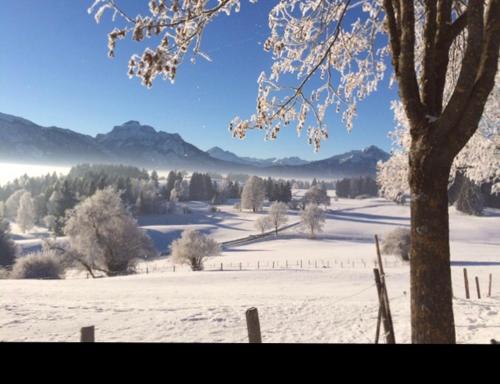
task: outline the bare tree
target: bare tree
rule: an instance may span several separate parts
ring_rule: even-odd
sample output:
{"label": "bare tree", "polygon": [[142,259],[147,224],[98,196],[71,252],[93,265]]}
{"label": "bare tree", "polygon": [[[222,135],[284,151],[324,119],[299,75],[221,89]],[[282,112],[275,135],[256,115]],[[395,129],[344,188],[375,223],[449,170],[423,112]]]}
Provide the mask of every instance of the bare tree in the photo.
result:
{"label": "bare tree", "polygon": [[201,271],[204,267],[204,261],[207,257],[219,254],[220,250],[218,243],[212,239],[193,229],[188,229],[183,232],[181,238],[173,242],[171,247],[172,257],[172,261],[175,263],[184,264],[188,264],[193,271]]}
{"label": "bare tree", "polygon": [[21,197],[19,201],[19,206],[16,217],[16,222],[23,233],[33,228],[35,221],[35,211],[32,197],[30,192],[25,192]]}
{"label": "bare tree", "polygon": [[309,233],[311,238],[315,238],[317,233],[322,231],[325,220],[324,213],[322,209],[318,205],[311,203],[306,205],[305,209],[300,213],[301,219],[301,223],[302,227],[306,229]]}
{"label": "bare tree", "polygon": [[262,233],[263,233],[269,228],[273,225],[270,223],[269,216],[265,215],[267,216],[262,216],[258,218],[255,222],[255,228],[258,230]]}
{"label": "bare tree", "polygon": [[288,220],[287,213],[288,207],[285,203],[281,202],[274,202],[271,206],[269,212],[269,220],[272,226],[274,227],[276,236],[278,236],[278,230],[280,226],[286,224]]}
{"label": "bare tree", "polygon": [[330,198],[327,193],[327,190],[321,187],[320,185],[316,184],[309,188],[309,189],[304,196],[304,200],[305,204],[311,203],[319,205],[324,204],[322,205],[329,206],[330,204]]}
{"label": "bare tree", "polygon": [[241,207],[244,209],[250,209],[254,212],[260,211],[264,202],[265,196],[265,186],[264,181],[260,178],[256,176],[253,176],[248,179],[243,188],[241,196]]}
{"label": "bare tree", "polygon": [[72,210],[67,213],[67,218],[64,233],[69,236],[70,248],[69,254],[92,275],[94,270],[102,271],[110,276],[133,272],[136,260],[156,255],[151,239],[138,227],[136,222],[133,218],[125,209],[118,193],[110,187],[103,190],[99,190],[92,196],[80,203]]}
{"label": "bare tree", "polygon": [[27,191],[23,189],[21,189],[12,193],[6,201],[4,211],[5,217],[10,219],[14,219],[16,218],[21,198]]}
{"label": "bare tree", "polygon": [[[256,113],[248,120],[236,118],[229,124],[234,137],[244,138],[249,129],[264,129],[269,139],[276,139],[281,129],[295,121],[297,131],[301,132],[308,120],[314,121],[308,130],[308,140],[317,149],[328,134],[325,119],[328,108],[335,106],[350,131],[358,103],[375,91],[386,71],[385,58],[389,53],[392,58],[393,77],[398,83],[399,95],[410,125],[409,180],[411,195],[411,285],[412,341],[416,343],[455,343],[455,331],[452,301],[447,190],[448,178],[453,160],[477,130],[488,97],[493,87],[498,63],[500,43],[500,0],[378,0],[354,1],[278,0],[269,16],[270,36],[264,43],[264,49],[272,52],[274,62],[269,73],[259,75]],[[142,55],[134,55],[129,62],[129,76],[138,76],[148,88],[159,75],[174,82],[179,67],[190,51],[193,61],[196,57],[209,58],[202,50],[202,38],[208,24],[221,14],[240,10],[240,0],[188,1],[167,3],[150,0],[149,16],[131,16],[117,5],[117,0],[96,0],[94,6],[96,21],[108,9],[121,17],[125,24],[109,33],[109,55],[114,57],[117,40],[131,36],[134,41],[160,36],[156,49],[146,48]],[[298,82],[294,87],[289,84],[290,75],[296,75]],[[386,40],[386,47],[375,43]]]}

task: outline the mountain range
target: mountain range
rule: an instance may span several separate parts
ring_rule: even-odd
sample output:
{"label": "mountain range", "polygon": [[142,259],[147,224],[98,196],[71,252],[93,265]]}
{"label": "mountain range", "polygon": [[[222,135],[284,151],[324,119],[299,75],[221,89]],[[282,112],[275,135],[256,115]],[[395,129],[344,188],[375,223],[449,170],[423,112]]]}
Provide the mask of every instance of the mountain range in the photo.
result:
{"label": "mountain range", "polygon": [[71,130],[55,127],[43,127],[23,118],[0,113],[0,161],[23,163],[70,165],[81,163],[119,163],[157,169],[178,169],[227,173],[249,173],[264,176],[309,178],[307,177],[336,178],[344,176],[375,175],[376,164],[379,160],[386,161],[390,155],[375,146],[371,146],[362,150],[355,150],[318,161],[307,161],[297,157],[260,159],[249,157],[241,157],[233,153],[217,147],[204,151],[183,140],[179,134],[159,131],[148,125],[143,125],[137,121],[129,121],[112,129],[109,133],[99,134],[95,137],[78,133]]}

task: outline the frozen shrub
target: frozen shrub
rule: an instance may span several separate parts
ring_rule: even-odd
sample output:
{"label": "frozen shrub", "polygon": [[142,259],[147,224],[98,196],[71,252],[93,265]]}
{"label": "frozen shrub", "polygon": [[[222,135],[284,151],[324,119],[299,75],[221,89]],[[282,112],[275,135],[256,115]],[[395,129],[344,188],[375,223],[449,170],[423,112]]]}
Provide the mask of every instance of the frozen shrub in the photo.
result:
{"label": "frozen shrub", "polygon": [[288,208],[286,204],[282,202],[274,201],[270,208],[268,218],[273,228],[274,226],[276,237],[278,234],[278,228],[282,225],[286,224],[288,220],[287,214]]}
{"label": "frozen shrub", "polygon": [[383,239],[381,252],[384,254],[388,254],[400,256],[404,261],[409,261],[410,251],[411,230],[399,227],[385,235]]}
{"label": "frozen shrub", "polygon": [[327,193],[327,190],[319,185],[314,185],[308,190],[304,196],[304,200],[306,204],[314,204],[319,205],[324,204],[325,206],[329,206],[330,204],[330,198]]}
{"label": "frozen shrub", "polygon": [[142,229],[137,226],[137,222],[128,212],[121,201],[119,193],[109,187],[103,190],[99,190],[92,196],[82,201],[72,210],[68,212],[64,232],[68,237],[70,248],[70,253],[80,265],[92,274],[92,270],[100,270],[110,276],[125,274],[134,272],[136,261],[156,254],[152,241]]}
{"label": "frozen shrub", "polygon": [[43,251],[29,254],[23,257],[18,258],[14,266],[11,274],[11,278],[18,279],[59,279],[63,277],[64,273],[64,268],[60,258],[56,254],[54,251]]}
{"label": "frozen shrub", "polygon": [[235,210],[241,211],[241,207],[240,203],[235,203],[233,207]]}
{"label": "frozen shrub", "polygon": [[25,192],[21,197],[19,201],[19,206],[17,211],[16,220],[17,223],[22,232],[24,233],[28,231],[33,228],[35,222],[36,216],[35,210],[32,197],[30,192]]}
{"label": "frozen shrub", "polygon": [[16,191],[10,195],[10,197],[6,200],[5,204],[4,213],[6,218],[15,219],[17,214],[17,211],[19,207],[20,200],[23,194],[27,192],[26,190],[22,189]]}
{"label": "frozen shrub", "polygon": [[324,213],[322,209],[317,205],[313,203],[309,203],[301,213],[301,223],[302,227],[306,229],[309,233],[311,238],[315,238],[317,232],[321,232],[325,221]]}
{"label": "frozen shrub", "polygon": [[264,202],[265,198],[265,185],[264,181],[260,178],[256,176],[253,176],[248,179],[243,188],[241,196],[241,207],[244,209],[250,209],[254,212],[260,211]]}
{"label": "frozen shrub", "polygon": [[173,242],[171,247],[173,263],[190,265],[193,271],[198,271],[203,270],[204,259],[209,256],[214,256],[220,253],[220,249],[218,243],[212,239],[193,229],[188,229],[183,232],[181,238]]}
{"label": "frozen shrub", "polygon": [[260,216],[255,222],[255,228],[262,233],[263,233],[272,226],[272,223],[270,221],[268,216]]}

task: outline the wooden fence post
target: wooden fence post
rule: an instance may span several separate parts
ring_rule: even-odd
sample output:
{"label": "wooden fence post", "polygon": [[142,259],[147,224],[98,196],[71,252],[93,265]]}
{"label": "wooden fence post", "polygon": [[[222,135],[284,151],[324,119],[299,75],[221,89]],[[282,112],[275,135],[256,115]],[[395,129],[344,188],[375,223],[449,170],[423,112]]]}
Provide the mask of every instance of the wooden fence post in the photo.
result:
{"label": "wooden fence post", "polygon": [[93,326],[89,326],[87,327],[83,327],[81,328],[80,337],[81,335],[80,340],[82,342],[95,342],[95,327]]}
{"label": "wooden fence post", "polygon": [[274,269],[275,264],[274,260],[272,264],[272,269]]}
{"label": "wooden fence post", "polygon": [[478,277],[476,275],[475,280],[476,284],[477,292],[478,299],[481,299],[480,289]]}
{"label": "wooden fence post", "polygon": [[242,264],[240,261],[239,268],[241,272],[242,269]]}
{"label": "wooden fence post", "polygon": [[464,281],[465,291],[466,299],[470,299],[469,285],[468,281],[467,270],[466,268],[463,269],[464,277]]}
{"label": "wooden fence post", "polygon": [[302,270],[302,260],[300,260],[300,267]]}
{"label": "wooden fence post", "polygon": [[260,261],[258,261],[257,264],[257,268],[259,271],[260,267]]}
{"label": "wooden fence post", "polygon": [[378,236],[376,234],[374,237],[375,239],[377,255],[378,266],[380,273],[380,274],[383,278],[385,275],[383,267],[380,249],[379,244]]}
{"label": "wooden fence post", "polygon": [[492,275],[490,272],[489,277],[489,284],[488,293],[488,297],[491,297],[492,280]]}
{"label": "wooden fence post", "polygon": [[[378,236],[375,235],[376,248],[377,252],[377,257],[380,270],[380,278],[382,289],[382,297],[384,301],[385,305],[386,316],[388,320],[390,333],[390,342],[388,339],[388,343],[395,343],[395,337],[393,324],[392,319],[392,315],[390,309],[389,299],[386,285],[385,280],[385,275],[381,255],[379,244]],[[378,274],[378,269],[377,272]]]}
{"label": "wooden fence post", "polygon": [[[378,344],[380,332],[381,319],[382,315],[382,305],[381,307],[379,303],[379,308],[377,320],[376,333],[375,340],[375,344]],[[377,288],[378,290],[378,287]]]}
{"label": "wooden fence post", "polygon": [[394,334],[390,320],[390,314],[387,307],[386,293],[385,291],[383,282],[379,273],[379,271],[376,267],[374,270],[374,275],[378,293],[381,318],[383,324],[386,337],[387,344],[395,344],[395,339]]}
{"label": "wooden fence post", "polygon": [[257,308],[253,307],[246,310],[246,317],[248,333],[249,343],[262,343],[259,318]]}
{"label": "wooden fence post", "polygon": [[223,263],[221,263],[220,268],[221,271],[223,271]]}

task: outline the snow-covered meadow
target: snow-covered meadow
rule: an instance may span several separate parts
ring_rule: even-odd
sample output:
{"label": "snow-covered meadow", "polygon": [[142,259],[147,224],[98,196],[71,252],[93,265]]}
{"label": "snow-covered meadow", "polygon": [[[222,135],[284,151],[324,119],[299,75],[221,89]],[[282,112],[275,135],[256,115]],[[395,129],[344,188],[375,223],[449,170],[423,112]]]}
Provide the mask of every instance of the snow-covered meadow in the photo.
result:
{"label": "snow-covered meadow", "polygon": [[[324,231],[313,241],[296,225],[282,232],[277,238],[271,237],[239,246],[224,247],[221,255],[208,260],[204,272],[192,272],[186,267],[177,266],[175,272],[167,256],[139,265],[139,274],[124,277],[89,279],[82,273],[68,273],[67,279],[58,281],[19,280],[0,280],[0,341],[78,341],[80,326],[96,325],[96,341],[214,342],[247,342],[245,309],[255,306],[259,311],[263,342],[373,343],[379,307],[373,275],[375,256],[374,233],[381,236],[398,226],[409,227],[409,207],[396,205],[383,199],[374,198],[361,200],[340,199],[332,204],[326,216]],[[487,209],[483,217],[466,216],[450,208],[452,266],[455,316],[458,343],[487,343],[493,338],[500,338],[500,210]],[[153,239],[160,252],[187,227],[194,227],[222,242],[258,233],[253,223],[262,213],[241,212],[228,205],[220,206],[220,212],[212,213],[204,203],[190,203],[191,214],[140,217],[139,223]],[[410,339],[409,267],[394,256],[384,256],[387,283],[397,342],[407,343]],[[468,269],[472,300],[464,299],[463,267]],[[15,235],[18,241],[36,243],[44,231],[23,240],[20,234]],[[492,297],[486,297],[489,273],[493,276]],[[478,300],[473,279],[479,277],[482,299]],[[297,213],[290,210],[289,225],[299,221]]]}

